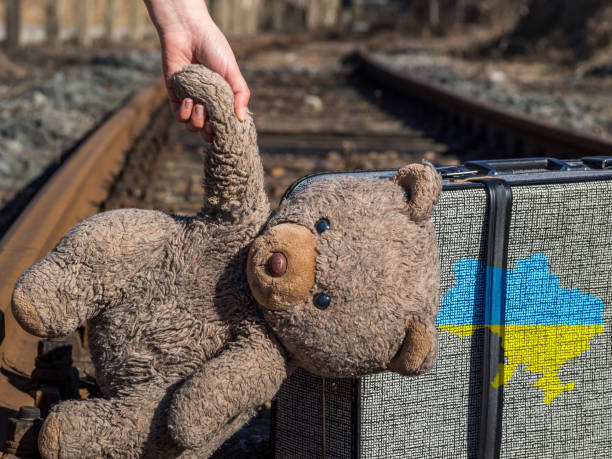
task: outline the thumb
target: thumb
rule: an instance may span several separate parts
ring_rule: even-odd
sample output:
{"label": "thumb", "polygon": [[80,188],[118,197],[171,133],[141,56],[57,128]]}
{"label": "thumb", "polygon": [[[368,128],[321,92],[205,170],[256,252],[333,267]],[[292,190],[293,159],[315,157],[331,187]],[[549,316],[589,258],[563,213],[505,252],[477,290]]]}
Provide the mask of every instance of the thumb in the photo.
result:
{"label": "thumb", "polygon": [[242,122],[246,117],[246,111],[250,97],[250,91],[246,82],[236,65],[236,68],[227,75],[227,80],[235,96],[234,107],[237,118]]}

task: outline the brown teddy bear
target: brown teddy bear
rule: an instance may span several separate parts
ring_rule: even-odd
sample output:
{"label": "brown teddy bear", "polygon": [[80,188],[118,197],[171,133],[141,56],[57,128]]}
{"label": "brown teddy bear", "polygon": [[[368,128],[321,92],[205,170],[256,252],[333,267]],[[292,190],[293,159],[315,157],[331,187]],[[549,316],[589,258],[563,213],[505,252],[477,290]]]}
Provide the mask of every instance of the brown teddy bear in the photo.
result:
{"label": "brown teddy bear", "polygon": [[429,163],[404,167],[390,180],[346,178],[322,180],[282,203],[277,212],[270,214],[252,117],[241,123],[233,113],[233,94],[222,77],[200,66],[188,66],[174,81],[179,97],[189,96],[205,106],[215,136],[204,164],[205,203],[199,215],[191,218],[135,209],[112,211],[91,217],[70,230],[44,259],[23,274],[13,293],[13,313],[25,330],[40,337],[63,337],[88,320],[89,342],[98,382],[105,398],[63,401],[52,409],[39,435],[39,449],[44,458],[108,457],[134,458],[207,457],[252,416],[259,405],[272,398],[293,369],[299,365],[316,374],[332,377],[352,377],[389,369],[405,375],[416,375],[432,367],[437,351],[437,334],[434,320],[438,307],[439,266],[434,228],[429,218],[441,192],[441,178]]}

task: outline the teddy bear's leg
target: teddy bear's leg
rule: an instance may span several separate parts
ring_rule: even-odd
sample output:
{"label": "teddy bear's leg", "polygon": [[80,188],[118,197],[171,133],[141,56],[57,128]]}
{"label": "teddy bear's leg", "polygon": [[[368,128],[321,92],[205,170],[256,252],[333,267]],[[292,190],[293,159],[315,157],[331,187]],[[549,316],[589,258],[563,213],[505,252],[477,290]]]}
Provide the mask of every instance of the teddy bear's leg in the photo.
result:
{"label": "teddy bear's leg", "polygon": [[174,393],[168,413],[168,427],[173,438],[182,446],[189,449],[204,449],[224,438],[226,434],[232,430],[231,424],[238,425],[233,421],[240,419],[243,424],[248,418],[245,414],[254,414],[254,409],[274,396],[287,376],[288,372],[286,357],[281,346],[269,338],[267,334],[258,332],[247,335],[234,343],[217,357],[209,361]]}
{"label": "teddy bear's leg", "polygon": [[[12,308],[14,316],[26,331],[37,336],[46,337],[64,336],[74,331],[86,320],[96,315],[101,309],[110,305],[134,284],[153,270],[164,258],[164,248],[170,232],[178,224],[171,217],[159,212],[130,209],[103,213],[83,221],[68,232],[45,258],[26,271],[18,280],[13,293]],[[141,279],[143,286],[148,283]]]}
{"label": "teddy bear's leg", "polygon": [[149,385],[135,388],[131,395],[121,398],[84,400],[63,402],[53,408],[47,417],[39,435],[38,446],[43,459],[84,458],[169,458],[179,456],[182,449],[171,439],[167,430],[165,414],[173,389]]}
{"label": "teddy bear's leg", "polygon": [[432,319],[425,319],[412,315],[406,320],[406,334],[402,346],[399,351],[389,364],[389,369],[403,375],[418,375],[432,368],[435,362],[438,348],[437,329]]}

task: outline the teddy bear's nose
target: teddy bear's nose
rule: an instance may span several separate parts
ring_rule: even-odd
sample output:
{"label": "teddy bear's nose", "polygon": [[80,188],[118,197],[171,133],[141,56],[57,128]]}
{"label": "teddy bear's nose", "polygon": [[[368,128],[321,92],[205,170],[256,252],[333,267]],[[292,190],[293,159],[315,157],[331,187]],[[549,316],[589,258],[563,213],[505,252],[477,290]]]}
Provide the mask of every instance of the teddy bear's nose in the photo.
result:
{"label": "teddy bear's nose", "polygon": [[274,277],[281,277],[286,273],[287,269],[287,260],[284,254],[277,252],[272,255],[268,260],[267,264],[267,268],[270,275]]}
{"label": "teddy bear's nose", "polygon": [[316,240],[312,230],[304,226],[292,223],[282,223],[270,228],[253,242],[247,262],[247,276],[251,292],[261,307],[274,310],[283,309],[296,305],[311,297],[311,290],[315,282],[315,270],[317,253],[316,246]]}

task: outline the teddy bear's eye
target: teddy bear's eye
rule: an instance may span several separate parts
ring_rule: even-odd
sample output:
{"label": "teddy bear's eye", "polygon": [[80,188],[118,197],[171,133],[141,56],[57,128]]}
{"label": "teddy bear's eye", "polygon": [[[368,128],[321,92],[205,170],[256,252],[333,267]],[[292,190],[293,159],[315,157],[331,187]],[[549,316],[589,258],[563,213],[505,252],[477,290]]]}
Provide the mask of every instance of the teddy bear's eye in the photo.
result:
{"label": "teddy bear's eye", "polygon": [[313,301],[315,306],[320,309],[324,310],[328,308],[331,302],[331,298],[327,295],[323,293],[319,293],[315,295],[314,294]]}
{"label": "teddy bear's eye", "polygon": [[318,233],[322,233],[330,229],[330,224],[328,220],[324,218],[322,219],[321,219],[316,223],[315,227]]}

